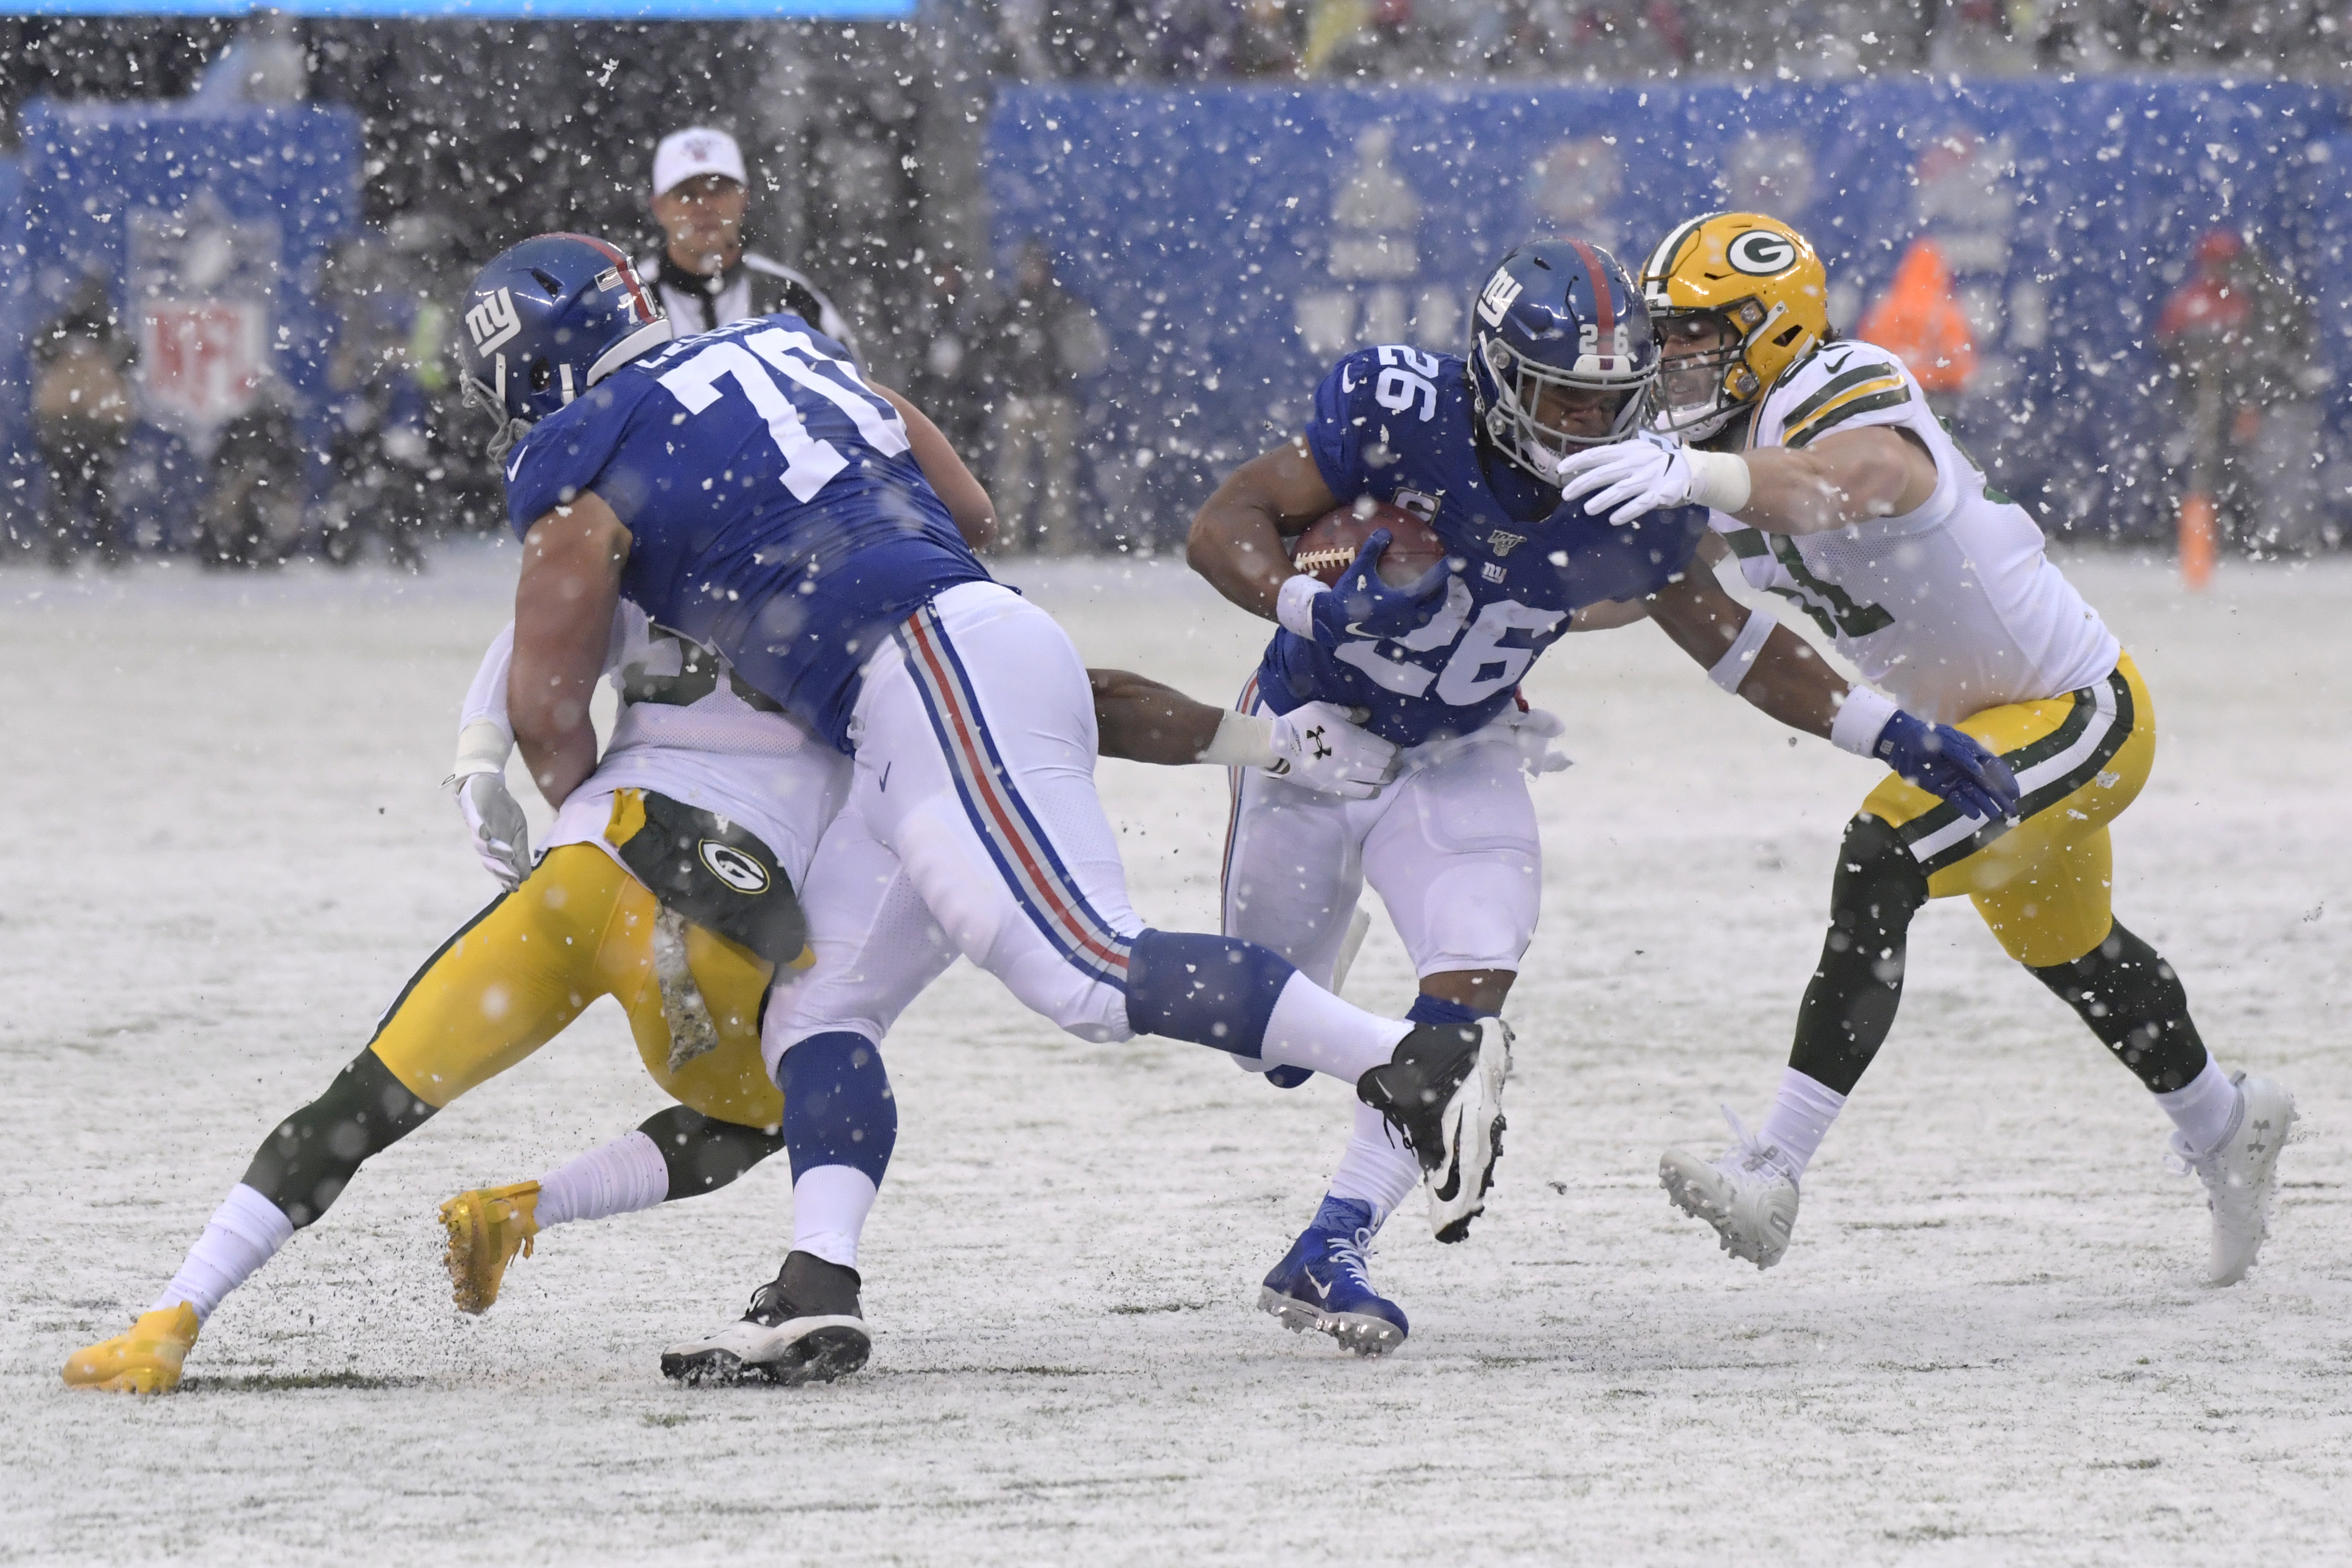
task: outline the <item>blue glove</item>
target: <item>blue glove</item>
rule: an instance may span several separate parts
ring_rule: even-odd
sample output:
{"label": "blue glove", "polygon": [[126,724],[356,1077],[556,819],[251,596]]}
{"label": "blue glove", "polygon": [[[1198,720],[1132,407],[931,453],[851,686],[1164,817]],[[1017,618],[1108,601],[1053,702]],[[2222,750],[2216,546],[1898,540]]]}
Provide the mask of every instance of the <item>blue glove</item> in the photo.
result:
{"label": "blue glove", "polygon": [[1370,534],[1359,553],[1330,591],[1318,595],[1311,603],[1314,641],[1328,649],[1337,649],[1345,640],[1393,638],[1411,632],[1428,623],[1445,604],[1450,562],[1439,561],[1412,584],[1394,589],[1381,580],[1375,564],[1391,540],[1391,531],[1383,528]]}
{"label": "blue glove", "polygon": [[1986,821],[2011,820],[2021,801],[2020,785],[2004,761],[1967,734],[1948,726],[1932,726],[1899,709],[1886,723],[1872,750],[1906,781],[1941,798],[1971,819]]}

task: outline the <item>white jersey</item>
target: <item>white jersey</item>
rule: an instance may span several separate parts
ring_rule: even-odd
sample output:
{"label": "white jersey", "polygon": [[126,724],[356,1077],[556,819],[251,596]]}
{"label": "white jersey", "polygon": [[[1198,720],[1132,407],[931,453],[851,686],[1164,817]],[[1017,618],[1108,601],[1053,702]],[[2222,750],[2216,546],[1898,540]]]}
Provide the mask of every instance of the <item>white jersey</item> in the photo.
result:
{"label": "white jersey", "polygon": [[1910,514],[1800,537],[1764,533],[1718,511],[1709,519],[1734,549],[1748,583],[1795,601],[1830,637],[1866,680],[1922,717],[1950,724],[1991,706],[2047,698],[2094,684],[2112,672],[2121,653],[2116,637],[2046,556],[2043,534],[2024,509],[1985,486],[1984,476],[1933,415],[1918,385],[1895,354],[1865,341],[1842,340],[1823,345],[1787,371],[1766,394],[1751,431],[1750,448],[1802,447],[1828,432],[1891,424],[1918,436],[1934,462],[1938,478],[1931,498]]}
{"label": "white jersey", "polygon": [[[722,656],[649,621],[643,611],[625,600],[615,611],[604,671],[621,702],[615,725],[595,772],[567,799],[545,847],[591,841],[614,852],[604,840],[614,792],[625,787],[652,790],[727,819],[760,838],[795,888],[801,885],[815,846],[846,796],[850,759],[824,744],[763,696],[739,683]],[[488,722],[512,739],[506,698],[514,631],[510,623],[491,644],[469,690],[460,728]]]}

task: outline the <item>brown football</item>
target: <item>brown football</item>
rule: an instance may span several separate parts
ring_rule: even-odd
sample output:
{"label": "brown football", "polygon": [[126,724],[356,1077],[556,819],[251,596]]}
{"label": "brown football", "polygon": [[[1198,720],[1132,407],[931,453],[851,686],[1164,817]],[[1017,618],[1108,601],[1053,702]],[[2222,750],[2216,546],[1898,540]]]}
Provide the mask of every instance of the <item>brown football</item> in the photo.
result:
{"label": "brown football", "polygon": [[1447,556],[1446,548],[1429,526],[1414,515],[1396,506],[1365,497],[1330,510],[1297,538],[1293,558],[1297,570],[1334,584],[1341,571],[1352,562],[1372,531],[1386,528],[1393,537],[1379,562],[1380,577],[1391,586],[1403,586],[1417,580]]}

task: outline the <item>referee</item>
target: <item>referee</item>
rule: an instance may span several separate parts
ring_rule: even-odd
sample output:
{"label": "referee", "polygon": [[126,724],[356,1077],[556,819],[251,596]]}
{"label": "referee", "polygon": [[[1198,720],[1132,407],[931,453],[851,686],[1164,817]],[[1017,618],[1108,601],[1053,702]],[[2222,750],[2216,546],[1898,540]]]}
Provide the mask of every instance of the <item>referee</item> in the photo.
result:
{"label": "referee", "polygon": [[736,321],[790,309],[856,354],[845,320],[829,299],[803,274],[769,257],[742,249],[741,234],[747,205],[746,171],[739,145],[724,131],[696,126],[667,135],[657,145],[653,166],[652,212],[667,235],[667,248],[637,262],[641,280],[656,289],[682,337]]}

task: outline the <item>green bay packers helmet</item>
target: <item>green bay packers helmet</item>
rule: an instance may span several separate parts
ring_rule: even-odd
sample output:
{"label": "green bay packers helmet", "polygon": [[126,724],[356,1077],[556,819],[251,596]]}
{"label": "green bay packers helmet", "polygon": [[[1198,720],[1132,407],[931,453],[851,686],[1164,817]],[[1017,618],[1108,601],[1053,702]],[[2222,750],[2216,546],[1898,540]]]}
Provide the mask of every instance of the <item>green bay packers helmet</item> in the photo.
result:
{"label": "green bay packers helmet", "polygon": [[[1693,218],[1675,228],[1649,256],[1638,279],[1666,358],[1653,396],[1656,427],[1697,441],[1717,434],[1785,371],[1829,336],[1825,268],[1810,243],[1788,224],[1752,213],[1714,213]],[[1717,346],[1696,352],[1676,351],[1676,339],[1715,338]]]}

